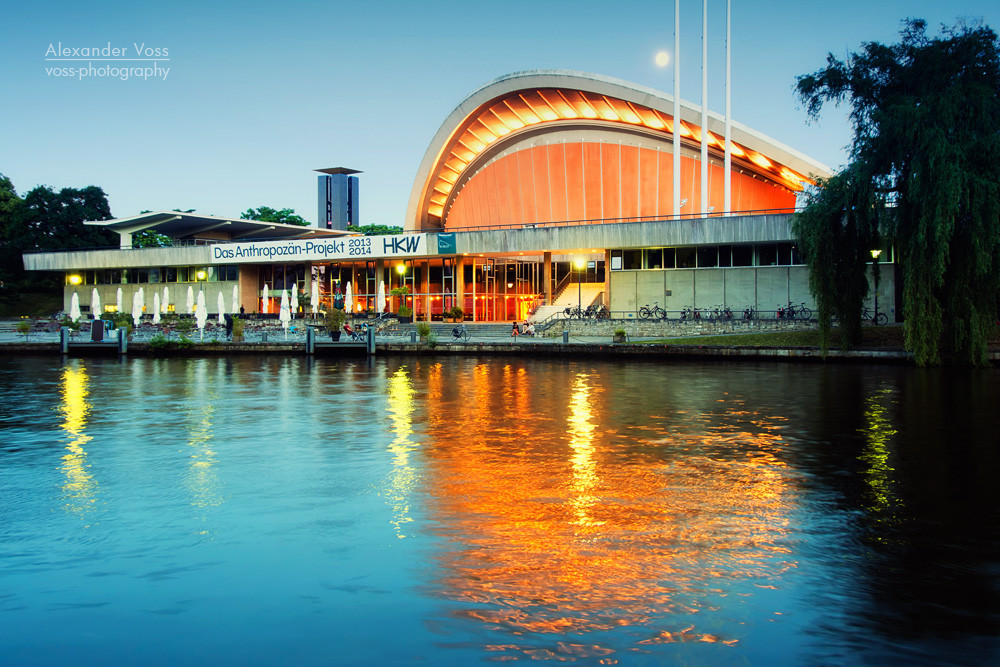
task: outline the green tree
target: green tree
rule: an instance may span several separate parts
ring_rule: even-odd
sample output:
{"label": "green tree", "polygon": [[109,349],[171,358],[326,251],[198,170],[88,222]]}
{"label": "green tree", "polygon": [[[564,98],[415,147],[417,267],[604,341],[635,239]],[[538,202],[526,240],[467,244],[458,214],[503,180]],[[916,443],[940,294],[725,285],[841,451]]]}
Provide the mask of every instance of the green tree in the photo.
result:
{"label": "green tree", "polygon": [[23,273],[21,254],[17,240],[23,215],[24,200],[17,195],[15,187],[8,177],[0,173],[0,297],[6,299],[12,295]]}
{"label": "green tree", "polygon": [[[146,229],[132,234],[132,248],[138,248],[161,247],[169,247],[173,245],[173,238],[150,229]],[[189,209],[185,210],[177,209],[172,209],[173,211],[183,213],[193,213],[197,209]],[[151,213],[151,210],[144,210],[139,212],[141,214]]]}
{"label": "green tree", "polygon": [[117,246],[117,235],[102,228],[83,225],[85,221],[107,220],[112,218],[106,195],[100,187],[90,186],[81,189],[65,188],[57,192],[48,186],[39,186],[30,191],[19,202],[10,180],[0,177],[0,254],[6,288],[15,290],[34,289],[42,285],[49,287],[59,284],[55,279],[39,282],[36,276],[29,277],[23,268],[22,253],[39,251]]}
{"label": "green tree", "polygon": [[[893,240],[902,272],[905,343],[919,364],[958,363],[987,364],[987,342],[995,326],[1000,288],[1000,54],[996,32],[979,24],[943,28],[941,37],[928,37],[924,20],[904,21],[899,44],[866,43],[844,61],[828,54],[826,68],[798,78],[797,91],[811,118],[817,118],[825,102],[849,103],[854,133],[848,168],[826,184],[832,192],[816,194],[796,223],[800,244],[810,264],[810,280],[823,315],[823,302],[828,304],[825,314],[858,312],[866,290],[836,282],[846,275],[858,275],[858,268],[830,270],[842,251],[848,261],[861,263],[873,229]],[[835,230],[855,225],[857,229],[847,234]]]}
{"label": "green tree", "polygon": [[402,233],[404,228],[397,226],[378,225],[356,226],[348,225],[347,230],[348,231],[359,233],[366,235],[384,235]]}
{"label": "green tree", "polygon": [[294,225],[307,226],[309,223],[300,216],[296,215],[293,209],[286,208],[279,210],[264,206],[255,209],[251,208],[241,214],[239,218],[243,219]]}
{"label": "green tree", "polygon": [[842,348],[846,349],[859,343],[862,335],[862,314],[863,302],[869,291],[869,274],[878,278],[877,263],[870,274],[866,269],[866,261],[875,261],[870,251],[881,246],[880,229],[884,226],[885,206],[866,174],[853,164],[839,174],[819,183],[819,187],[809,193],[807,207],[793,219],[793,232],[798,239],[799,249],[810,269],[810,288],[816,299],[817,314],[823,347],[828,348],[832,317],[836,317],[840,324]]}

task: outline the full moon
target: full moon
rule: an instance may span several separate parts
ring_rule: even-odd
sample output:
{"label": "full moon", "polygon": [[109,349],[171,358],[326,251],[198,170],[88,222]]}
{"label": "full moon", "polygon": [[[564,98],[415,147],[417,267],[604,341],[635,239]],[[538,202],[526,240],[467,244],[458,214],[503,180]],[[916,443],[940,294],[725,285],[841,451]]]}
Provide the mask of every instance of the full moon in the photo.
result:
{"label": "full moon", "polygon": [[670,54],[664,51],[656,53],[655,60],[656,64],[661,67],[665,67],[669,63],[670,59]]}

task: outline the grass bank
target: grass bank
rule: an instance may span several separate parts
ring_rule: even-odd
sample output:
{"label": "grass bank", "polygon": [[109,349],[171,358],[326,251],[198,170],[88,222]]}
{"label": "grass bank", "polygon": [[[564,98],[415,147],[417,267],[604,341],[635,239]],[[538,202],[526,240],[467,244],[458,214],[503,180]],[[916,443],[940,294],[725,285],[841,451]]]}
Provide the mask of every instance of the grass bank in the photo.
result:
{"label": "grass bank", "polygon": [[[753,333],[742,333],[662,339],[647,342],[658,344],[677,345],[707,345],[763,347],[819,347],[821,343],[819,330]],[[903,348],[903,326],[888,326],[874,327],[864,327],[862,343],[857,348]],[[834,329],[831,336],[830,349],[840,348],[841,339],[839,330]]]}

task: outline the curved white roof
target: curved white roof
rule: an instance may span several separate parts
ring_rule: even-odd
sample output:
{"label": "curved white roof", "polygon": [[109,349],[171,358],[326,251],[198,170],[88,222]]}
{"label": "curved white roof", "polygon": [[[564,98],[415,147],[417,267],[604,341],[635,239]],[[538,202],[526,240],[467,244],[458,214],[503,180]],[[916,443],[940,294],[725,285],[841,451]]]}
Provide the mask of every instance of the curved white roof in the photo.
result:
{"label": "curved white roof", "polygon": [[[672,132],[673,97],[665,92],[606,76],[569,70],[531,70],[507,74],[491,81],[472,93],[451,112],[433,138],[418,169],[409,201],[406,220],[407,228],[420,227],[429,212],[448,196],[449,186],[477,154],[477,146],[468,147],[469,128],[479,128],[477,137],[484,133],[477,123],[496,122],[495,114],[488,115],[496,102],[511,100],[517,105],[524,103],[526,111],[520,114],[513,108],[515,121],[494,129],[485,142],[516,134],[522,129],[534,129],[548,121],[602,123],[611,122],[649,131]],[[832,175],[830,168],[779,142],[736,122],[731,122],[734,157],[745,157],[778,181],[797,182]],[[680,99],[682,136],[700,138],[701,106]],[[725,116],[709,111],[707,130],[716,150],[722,150]],[[594,99],[607,103],[605,112],[594,111]],[[582,95],[578,107],[563,91]],[[554,102],[546,96],[559,93]],[[578,113],[582,104],[585,114]]]}

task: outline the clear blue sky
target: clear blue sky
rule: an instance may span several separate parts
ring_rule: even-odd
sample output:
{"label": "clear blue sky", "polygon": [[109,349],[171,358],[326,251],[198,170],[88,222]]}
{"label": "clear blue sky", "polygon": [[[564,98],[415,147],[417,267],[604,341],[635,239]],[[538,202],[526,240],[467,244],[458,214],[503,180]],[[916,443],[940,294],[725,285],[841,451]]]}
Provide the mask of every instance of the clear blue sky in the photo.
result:
{"label": "clear blue sky", "polygon": [[[0,168],[22,194],[40,183],[58,188],[97,185],[107,191],[114,216],[125,217],[146,209],[194,208],[201,213],[233,217],[250,207],[293,208],[310,222],[316,219],[316,167],[345,166],[361,170],[362,223],[402,225],[415,172],[432,137],[448,114],[472,91],[498,76],[525,69],[556,68],[598,73],[672,92],[672,73],[653,64],[656,51],[673,48],[673,5],[672,1],[510,0],[497,1],[305,0],[218,2],[40,2],[7,3],[0,17],[4,38],[0,43]],[[733,118],[832,167],[842,166],[850,137],[844,112],[829,107],[820,123],[809,124],[793,93],[794,77],[821,68],[828,51],[842,57],[865,41],[896,41],[902,18],[924,17],[933,29],[962,17],[979,18],[1000,30],[1000,2],[991,1],[845,0],[835,3],[733,0]],[[168,50],[166,79],[62,78],[47,74],[46,67],[81,64],[46,62],[47,48],[60,42],[70,48],[113,46],[135,57],[136,45]],[[682,0],[682,98],[700,101],[701,1]],[[710,0],[710,109],[723,113],[725,0]]]}

